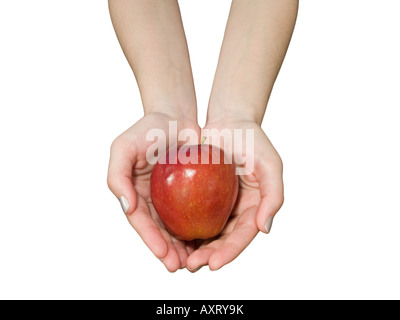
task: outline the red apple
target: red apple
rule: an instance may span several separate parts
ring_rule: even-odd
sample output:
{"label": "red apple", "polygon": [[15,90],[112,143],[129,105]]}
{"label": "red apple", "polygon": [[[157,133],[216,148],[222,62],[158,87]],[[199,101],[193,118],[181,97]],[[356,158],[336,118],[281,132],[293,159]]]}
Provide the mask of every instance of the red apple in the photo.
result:
{"label": "red apple", "polygon": [[[182,240],[207,239],[217,236],[223,229],[230,215],[236,200],[238,192],[238,178],[234,165],[227,162],[223,151],[215,146],[205,145],[197,145],[193,146],[186,146],[168,151],[154,166],[151,177],[151,195],[154,206],[169,233],[177,238]],[[215,163],[219,156],[220,162]]]}

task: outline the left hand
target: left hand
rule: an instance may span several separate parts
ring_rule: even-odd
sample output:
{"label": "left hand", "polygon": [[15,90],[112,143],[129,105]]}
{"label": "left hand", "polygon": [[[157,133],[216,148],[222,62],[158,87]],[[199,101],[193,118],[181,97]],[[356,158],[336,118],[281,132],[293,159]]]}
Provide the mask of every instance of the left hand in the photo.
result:
{"label": "left hand", "polygon": [[250,121],[236,120],[226,120],[207,123],[205,129],[231,130],[236,129],[254,129],[254,170],[251,174],[239,176],[239,189],[238,198],[232,213],[222,233],[216,238],[199,242],[196,250],[189,255],[187,262],[187,268],[193,272],[206,265],[212,270],[217,270],[235,259],[251,242],[259,232],[269,233],[273,218],[282,206],[284,197],[282,173],[283,168],[281,158],[266,135],[258,124]]}

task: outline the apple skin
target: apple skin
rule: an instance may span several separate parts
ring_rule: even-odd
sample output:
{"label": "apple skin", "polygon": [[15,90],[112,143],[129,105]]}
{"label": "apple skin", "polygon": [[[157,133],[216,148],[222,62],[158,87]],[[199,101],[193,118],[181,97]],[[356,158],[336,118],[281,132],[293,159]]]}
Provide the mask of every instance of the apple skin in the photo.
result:
{"label": "apple skin", "polygon": [[[217,236],[223,229],[230,215],[237,198],[239,181],[236,172],[235,166],[226,162],[223,151],[215,146],[207,145],[195,145],[177,148],[172,152],[170,150],[154,166],[151,177],[151,195],[154,206],[169,233],[178,239],[188,241],[196,239],[208,239]],[[188,160],[181,163],[178,156],[179,152],[185,153]],[[219,164],[212,164],[213,154],[218,156],[219,152]],[[201,163],[201,158],[208,159],[208,163]]]}

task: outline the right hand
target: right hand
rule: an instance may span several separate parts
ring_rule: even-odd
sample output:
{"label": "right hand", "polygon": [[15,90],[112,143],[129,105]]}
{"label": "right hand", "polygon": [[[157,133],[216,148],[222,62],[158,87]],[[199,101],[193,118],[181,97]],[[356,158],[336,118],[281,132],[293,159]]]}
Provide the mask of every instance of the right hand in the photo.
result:
{"label": "right hand", "polygon": [[[153,166],[146,161],[146,151],[153,141],[146,141],[146,135],[148,131],[155,128],[163,130],[166,135],[167,144],[169,139],[169,121],[178,121],[178,132],[182,129],[187,128],[194,129],[199,135],[200,129],[197,123],[189,120],[176,119],[166,114],[154,112],[146,114],[143,118],[119,136],[112,144],[107,183],[112,193],[119,199],[127,217],[130,223],[156,257],[161,260],[170,272],[174,272],[186,266],[187,257],[194,251],[194,243],[177,240],[168,233],[155,210],[150,195],[150,177]],[[178,137],[171,137],[176,142]]]}

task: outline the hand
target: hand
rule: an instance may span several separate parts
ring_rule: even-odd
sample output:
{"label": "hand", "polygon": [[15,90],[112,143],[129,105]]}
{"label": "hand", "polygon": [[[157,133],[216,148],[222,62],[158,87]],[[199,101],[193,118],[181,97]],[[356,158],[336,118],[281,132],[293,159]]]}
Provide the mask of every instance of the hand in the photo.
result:
{"label": "hand", "polygon": [[[193,245],[176,239],[167,232],[155,210],[150,197],[150,179],[152,167],[146,160],[146,150],[154,141],[146,141],[146,135],[149,130],[156,128],[164,131],[168,144],[169,121],[178,121],[178,130],[188,128],[200,131],[197,122],[175,119],[163,113],[149,113],[134,125],[118,137],[112,144],[108,175],[108,185],[110,189],[119,200],[130,223],[156,257],[161,260],[169,271],[173,272],[186,266],[187,257],[193,250]],[[171,137],[176,141],[176,137]]]}
{"label": "hand", "polygon": [[220,130],[227,129],[254,129],[254,135],[255,150],[254,159],[254,170],[252,174],[239,176],[239,188],[238,199],[236,203],[231,216],[226,226],[220,235],[215,239],[200,242],[197,249],[190,255],[187,261],[187,268],[192,271],[198,270],[201,266],[208,265],[211,270],[216,270],[234,260],[250,243],[255,237],[259,231],[269,233],[273,218],[283,204],[284,194],[283,196],[282,162],[280,157],[267,137],[259,125],[250,121],[221,121],[213,123],[209,122],[204,129],[216,129]]}

